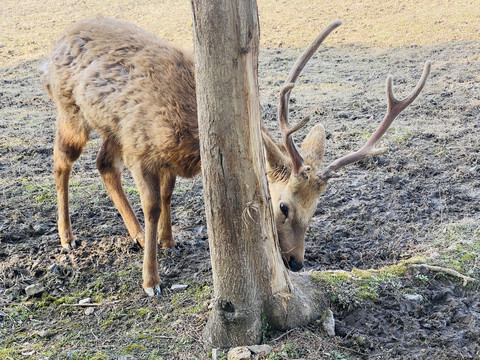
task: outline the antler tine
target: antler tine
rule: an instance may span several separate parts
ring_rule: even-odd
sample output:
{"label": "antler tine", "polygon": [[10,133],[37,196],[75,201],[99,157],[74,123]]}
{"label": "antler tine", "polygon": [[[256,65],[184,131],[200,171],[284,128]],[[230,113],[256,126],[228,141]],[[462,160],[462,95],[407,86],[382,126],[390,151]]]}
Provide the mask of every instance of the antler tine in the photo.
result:
{"label": "antler tine", "polygon": [[414,89],[407,97],[402,100],[396,99],[393,93],[392,86],[393,79],[391,75],[387,77],[386,87],[387,99],[388,103],[387,110],[385,117],[380,125],[363,146],[357,151],[346,155],[336,160],[330,164],[322,171],[318,173],[318,177],[322,180],[326,181],[330,178],[337,176],[335,172],[345,166],[356,162],[370,156],[374,156],[382,153],[387,150],[382,148],[378,149],[374,148],[375,143],[381,138],[388,129],[394,120],[406,107],[412,103],[422,90],[430,73],[431,61],[427,61],[425,64],[422,76]]}
{"label": "antler tine", "polygon": [[336,20],[327,25],[316,37],[297,60],[293,66],[280,92],[280,98],[278,115],[283,142],[292,161],[293,169],[293,174],[298,174],[303,164],[303,159],[293,141],[292,134],[301,128],[309,121],[309,116],[295,125],[291,127],[288,121],[288,106],[290,94],[296,80],[307,63],[327,36],[336,28],[342,24],[341,20]]}

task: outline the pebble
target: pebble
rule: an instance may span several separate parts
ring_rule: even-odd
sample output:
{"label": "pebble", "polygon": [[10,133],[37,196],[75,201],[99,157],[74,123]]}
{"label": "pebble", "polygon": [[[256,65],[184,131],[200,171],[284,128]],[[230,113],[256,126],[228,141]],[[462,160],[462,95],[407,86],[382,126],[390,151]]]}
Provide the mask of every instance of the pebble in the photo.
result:
{"label": "pebble", "polygon": [[230,349],[227,355],[227,360],[250,360],[251,354],[250,350],[247,347],[243,346],[242,347],[238,347]]}
{"label": "pebble", "polygon": [[118,358],[118,360],[137,360],[137,358],[135,356],[127,354],[128,355],[120,355]]}
{"label": "pebble", "polygon": [[47,336],[48,335],[48,331],[46,330],[41,330],[36,333],[36,334],[41,337],[43,338]]}
{"label": "pebble", "polygon": [[55,274],[59,274],[58,264],[54,263],[52,264],[48,267],[48,270]]}
{"label": "pebble", "polygon": [[262,345],[256,345],[248,346],[248,349],[253,353],[256,355],[264,354],[268,354],[272,352],[272,350],[273,350],[271,346],[264,344]]}
{"label": "pebble", "polygon": [[196,227],[195,232],[195,237],[198,238],[203,239],[207,239],[208,237],[207,233],[207,229],[205,226],[201,225],[201,226]]}
{"label": "pebble", "polygon": [[85,315],[89,316],[93,314],[94,314],[95,310],[94,307],[89,307],[85,309],[85,312],[84,310]]}
{"label": "pebble", "polygon": [[333,312],[329,309],[328,309],[323,312],[321,320],[320,319],[323,328],[327,334],[327,335],[332,337],[335,336],[335,320],[333,314]]}
{"label": "pebble", "polygon": [[448,252],[453,252],[457,251],[457,245],[453,245],[449,246],[446,250]]}
{"label": "pebble", "polygon": [[46,233],[49,229],[48,227],[42,224],[35,224],[34,226],[33,224],[33,229],[37,234],[42,235]]}
{"label": "pebble", "polygon": [[404,294],[403,296],[406,300],[411,301],[418,302],[422,302],[423,300],[423,296],[419,294]]}
{"label": "pebble", "polygon": [[45,289],[42,283],[37,283],[27,286],[25,289],[26,294],[29,296],[33,296],[41,293],[45,291]]}
{"label": "pebble", "polygon": [[170,289],[174,291],[179,291],[184,290],[189,287],[187,286],[189,285],[182,284],[173,284]]}
{"label": "pebble", "polygon": [[85,298],[81,300],[80,299],[79,304],[83,305],[84,304],[90,304],[91,302],[91,298]]}

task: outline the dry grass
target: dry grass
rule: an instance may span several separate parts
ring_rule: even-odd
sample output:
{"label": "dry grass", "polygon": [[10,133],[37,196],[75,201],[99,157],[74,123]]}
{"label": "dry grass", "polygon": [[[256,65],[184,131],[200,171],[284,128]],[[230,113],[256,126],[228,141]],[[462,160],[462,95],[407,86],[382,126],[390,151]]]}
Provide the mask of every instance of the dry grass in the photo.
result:
{"label": "dry grass", "polygon": [[[283,0],[279,1],[258,0],[260,16],[262,46],[275,47],[287,47],[304,46],[323,25],[334,19],[343,19],[344,23],[339,36],[333,36],[327,41],[333,45],[360,44],[377,47],[408,45],[414,43],[421,45],[437,43],[480,39],[480,30],[478,23],[480,8],[476,0],[459,0],[454,2],[446,0],[428,1],[387,1],[381,2],[373,0],[354,1],[350,0],[336,0],[328,2],[319,0]],[[140,0],[136,1],[120,0],[114,1],[32,0],[28,1],[2,0],[0,4],[0,68],[23,61],[44,56],[48,53],[51,44],[60,32],[73,22],[85,17],[100,15],[122,18],[139,25],[178,45],[188,48],[192,46],[192,26],[190,0]]]}

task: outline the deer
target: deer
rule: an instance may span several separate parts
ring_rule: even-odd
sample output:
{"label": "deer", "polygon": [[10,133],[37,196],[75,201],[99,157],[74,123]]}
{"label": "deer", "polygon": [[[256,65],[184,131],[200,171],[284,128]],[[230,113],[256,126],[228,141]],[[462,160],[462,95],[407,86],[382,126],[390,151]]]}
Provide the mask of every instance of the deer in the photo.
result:
{"label": "deer", "polygon": [[[192,178],[201,171],[194,66],[193,55],[136,26],[121,20],[97,17],[77,22],[63,33],[54,44],[48,61],[42,67],[41,83],[57,108],[56,130],[54,144],[54,175],[57,195],[58,231],[62,248],[76,249],[76,238],[73,234],[69,213],[68,186],[73,164],[80,156],[92,131],[99,132],[102,142],[96,160],[96,165],[109,195],[119,212],[131,238],[144,249],[142,276],[144,290],[148,296],[161,295],[157,258],[157,242],[164,248],[174,248],[171,217],[171,199],[177,177]],[[328,180],[338,176],[338,170],[363,159],[383,153],[386,149],[374,147],[400,112],[413,102],[423,88],[430,71],[430,61],[426,61],[422,77],[411,94],[402,100],[397,100],[392,93],[392,76],[387,77],[387,112],[379,127],[359,150],[341,157],[322,169],[322,163],[325,147],[325,131],[322,124],[314,125],[298,149],[291,136],[309,122],[308,117],[291,126],[288,119],[288,107],[290,94],[298,77],[307,63],[327,36],[342,23],[338,20],[327,25],[315,38],[295,63],[280,91],[278,113],[278,120],[283,142],[277,143],[271,135],[262,127],[262,136],[267,167],[266,172],[280,249],[285,266],[292,271],[299,271],[304,267],[305,235],[307,227],[316,210],[318,199],[327,187]],[[145,226],[143,230],[123,190],[121,181],[124,165],[129,169],[139,192]]]}

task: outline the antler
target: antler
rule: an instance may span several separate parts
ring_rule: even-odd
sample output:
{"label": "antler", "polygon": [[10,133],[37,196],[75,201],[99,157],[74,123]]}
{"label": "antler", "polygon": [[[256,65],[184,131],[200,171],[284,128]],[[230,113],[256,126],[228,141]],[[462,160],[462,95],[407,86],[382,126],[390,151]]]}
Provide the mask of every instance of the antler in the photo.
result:
{"label": "antler", "polygon": [[402,100],[397,100],[394,96],[392,88],[392,76],[387,76],[386,89],[388,104],[387,111],[384,119],[380,125],[363,146],[357,151],[346,155],[336,160],[330,164],[322,171],[318,173],[319,179],[326,181],[331,178],[338,176],[335,172],[345,166],[356,162],[370,156],[378,155],[385,152],[385,148],[374,149],[375,143],[382,137],[396,117],[409,105],[412,103],[422,90],[430,73],[431,61],[427,61],[425,64],[422,76],[411,94]]}
{"label": "antler", "polygon": [[310,44],[296,62],[292,68],[286,81],[280,92],[280,100],[278,114],[279,123],[283,141],[286,149],[292,161],[293,169],[293,174],[298,174],[303,164],[303,159],[293,141],[292,134],[304,126],[310,119],[307,117],[295,125],[291,127],[288,121],[288,105],[291,91],[293,88],[296,80],[306,64],[310,59],[327,36],[336,28],[342,24],[341,20],[336,20],[327,25]]}

